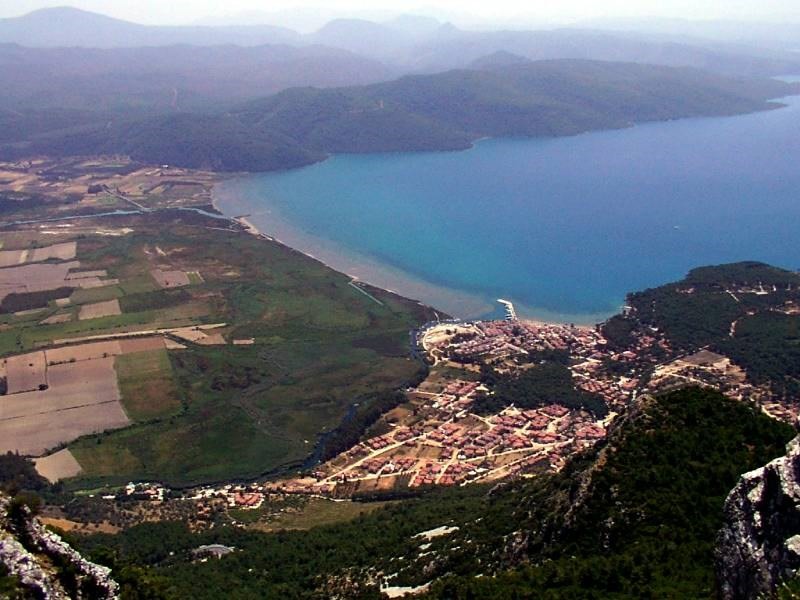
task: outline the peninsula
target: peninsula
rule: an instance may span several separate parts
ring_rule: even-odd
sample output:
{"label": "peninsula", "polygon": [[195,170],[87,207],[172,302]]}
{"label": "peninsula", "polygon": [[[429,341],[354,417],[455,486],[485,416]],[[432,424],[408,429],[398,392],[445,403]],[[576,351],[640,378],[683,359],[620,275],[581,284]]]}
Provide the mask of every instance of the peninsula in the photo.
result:
{"label": "peninsula", "polygon": [[[562,59],[473,70],[455,70],[429,75],[409,75],[390,82],[335,88],[292,88],[267,97],[242,103],[221,112],[197,111],[151,115],[122,110],[49,110],[47,120],[38,119],[36,110],[17,109],[0,113],[4,133],[0,141],[0,160],[15,160],[33,155],[65,156],[126,155],[142,163],[228,171],[265,171],[287,169],[315,163],[332,153],[354,153],[465,149],[481,137],[546,137],[574,135],[587,131],[628,127],[636,123],[702,116],[743,114],[780,106],[769,100],[792,94],[797,86],[767,78],[734,78],[693,69],[613,62]],[[452,102],[455,93],[461,100]]]}

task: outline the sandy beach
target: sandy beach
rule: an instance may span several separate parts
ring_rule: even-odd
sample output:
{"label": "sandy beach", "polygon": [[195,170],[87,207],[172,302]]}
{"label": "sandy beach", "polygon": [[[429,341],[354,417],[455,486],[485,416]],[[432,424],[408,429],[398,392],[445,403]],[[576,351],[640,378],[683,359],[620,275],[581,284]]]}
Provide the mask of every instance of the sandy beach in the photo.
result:
{"label": "sandy beach", "polygon": [[256,236],[261,235],[261,231],[247,218],[243,217],[235,217],[234,220],[244,226],[248,233]]}
{"label": "sandy beach", "polygon": [[[253,235],[263,235],[300,252],[358,281],[422,302],[456,318],[468,319],[489,318],[502,318],[502,307],[492,299],[429,282],[379,260],[342,247],[334,242],[313,235],[289,222],[273,209],[268,207],[259,212],[253,212],[251,207],[221,183],[214,187],[213,206],[222,213],[231,217]],[[608,314],[586,315],[561,314],[535,307],[530,307],[511,299],[521,320],[551,324],[572,323],[583,326],[591,326],[606,319]],[[247,217],[235,216],[247,213]]]}

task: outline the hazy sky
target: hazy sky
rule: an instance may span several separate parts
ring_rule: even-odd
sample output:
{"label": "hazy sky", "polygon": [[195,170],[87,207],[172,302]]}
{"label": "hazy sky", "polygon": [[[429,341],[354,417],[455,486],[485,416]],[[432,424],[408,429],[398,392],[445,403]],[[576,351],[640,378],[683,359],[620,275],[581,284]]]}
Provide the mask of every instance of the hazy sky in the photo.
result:
{"label": "hazy sky", "polygon": [[247,11],[279,11],[316,5],[325,7],[324,12],[339,11],[344,14],[362,10],[388,10],[392,11],[432,13],[457,20],[472,15],[478,18],[507,22],[521,16],[526,21],[569,21],[606,16],[652,16],[697,19],[717,19],[800,20],[800,0],[518,0],[422,0],[417,4],[400,0],[330,0],[323,2],[312,0],[226,0],[222,2],[214,0],[86,0],[0,0],[0,17],[15,16],[43,7],[69,4],[81,8],[143,23],[186,23],[210,16],[230,15]]}

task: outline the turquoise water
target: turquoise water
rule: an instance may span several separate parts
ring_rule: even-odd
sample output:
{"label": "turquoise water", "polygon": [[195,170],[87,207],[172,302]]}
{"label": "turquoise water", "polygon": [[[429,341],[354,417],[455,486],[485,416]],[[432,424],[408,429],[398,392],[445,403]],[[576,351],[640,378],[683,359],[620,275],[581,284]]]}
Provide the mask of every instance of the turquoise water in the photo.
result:
{"label": "turquoise water", "polygon": [[627,292],[675,280],[695,266],[754,259],[793,269],[800,267],[800,98],[792,97],[785,108],[745,116],[681,120],[565,138],[524,140],[485,140],[467,152],[337,155],[322,163],[294,171],[253,175],[226,182],[218,191],[217,205],[229,215],[250,214],[250,220],[264,232],[314,255],[337,268],[427,302],[458,316],[473,316],[494,309],[498,296],[514,301],[524,316],[590,322],[619,310]]}

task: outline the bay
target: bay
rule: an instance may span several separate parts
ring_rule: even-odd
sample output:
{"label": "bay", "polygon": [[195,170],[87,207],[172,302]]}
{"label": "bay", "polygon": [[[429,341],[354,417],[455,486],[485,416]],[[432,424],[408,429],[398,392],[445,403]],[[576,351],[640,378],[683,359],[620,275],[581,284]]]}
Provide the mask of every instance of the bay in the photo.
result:
{"label": "bay", "polygon": [[743,116],[678,120],[555,139],[485,139],[466,152],[336,155],[319,164],[291,171],[250,175],[223,182],[216,191],[216,205],[228,215],[244,215],[263,232],[363,280],[430,304],[457,317],[497,316],[496,298],[511,299],[522,316],[552,321],[596,322],[620,309],[626,293],[678,279],[695,266],[753,259],[796,270],[800,263],[800,96],[781,100],[787,107]]}

